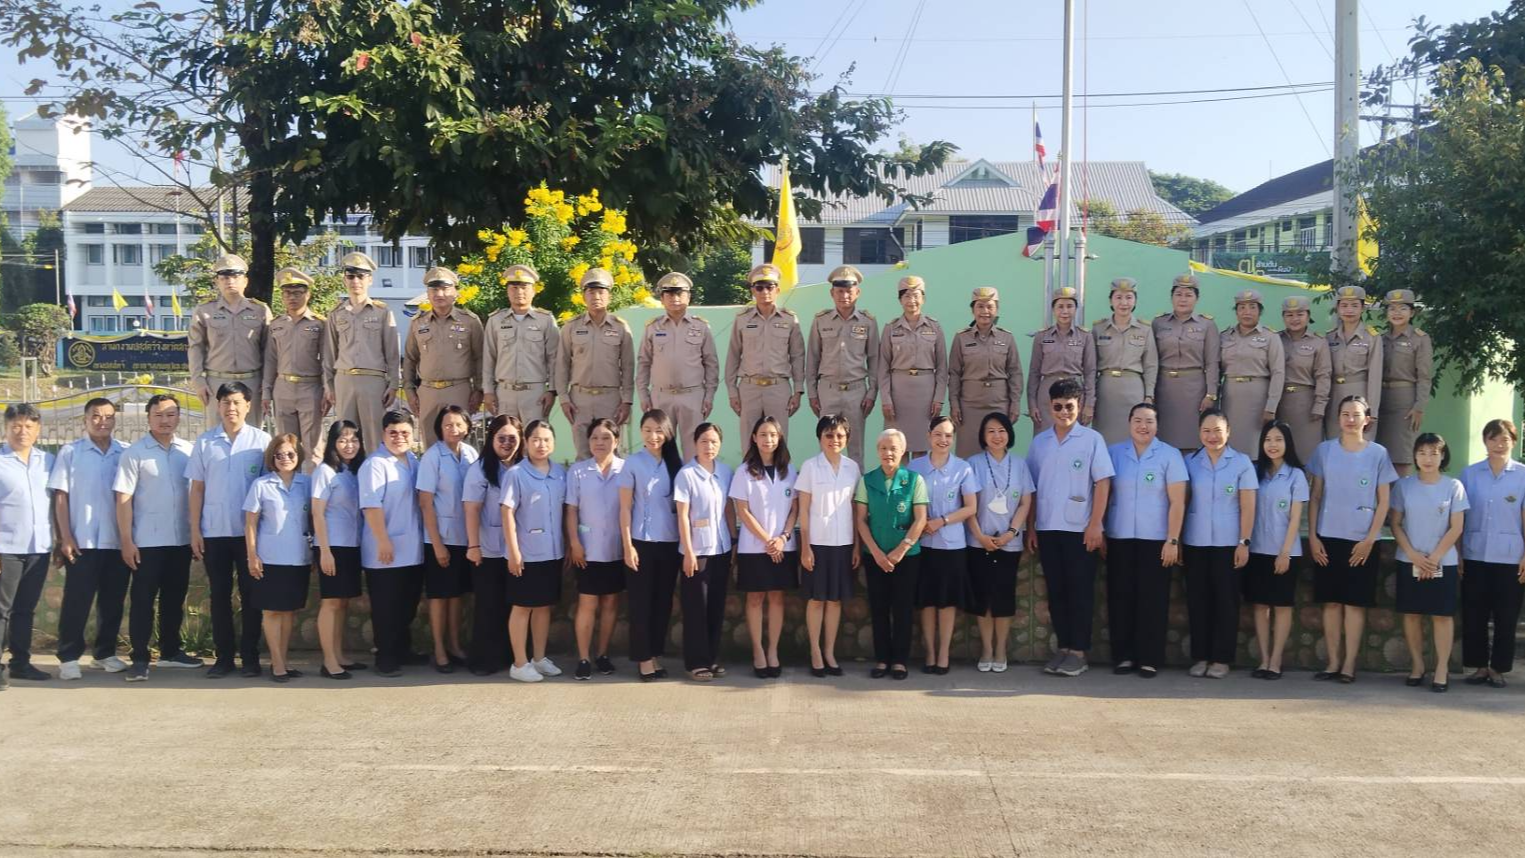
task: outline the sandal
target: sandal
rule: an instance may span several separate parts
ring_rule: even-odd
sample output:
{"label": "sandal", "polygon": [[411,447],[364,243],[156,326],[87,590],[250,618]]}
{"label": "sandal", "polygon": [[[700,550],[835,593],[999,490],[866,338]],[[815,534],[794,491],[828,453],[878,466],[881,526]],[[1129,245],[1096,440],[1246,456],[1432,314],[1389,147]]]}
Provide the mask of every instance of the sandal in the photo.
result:
{"label": "sandal", "polygon": [[708,682],[715,679],[715,674],[708,668],[700,668],[688,672],[691,679],[695,681],[704,682]]}
{"label": "sandal", "polygon": [[1351,684],[1355,682],[1357,678],[1352,674],[1340,673],[1337,674],[1339,682],[1343,684]]}

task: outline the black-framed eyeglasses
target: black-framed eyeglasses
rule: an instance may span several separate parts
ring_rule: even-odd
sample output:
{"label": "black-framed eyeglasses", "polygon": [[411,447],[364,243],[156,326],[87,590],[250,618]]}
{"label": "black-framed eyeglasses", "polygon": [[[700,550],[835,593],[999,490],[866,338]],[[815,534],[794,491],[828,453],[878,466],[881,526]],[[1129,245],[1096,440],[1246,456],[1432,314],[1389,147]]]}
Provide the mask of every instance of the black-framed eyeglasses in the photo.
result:
{"label": "black-framed eyeglasses", "polygon": [[370,271],[362,268],[346,267],[343,271],[344,276],[348,278],[360,278],[371,274]]}
{"label": "black-framed eyeglasses", "polygon": [[228,278],[243,276],[248,272],[243,270],[231,269],[223,269],[216,272],[216,276]]}

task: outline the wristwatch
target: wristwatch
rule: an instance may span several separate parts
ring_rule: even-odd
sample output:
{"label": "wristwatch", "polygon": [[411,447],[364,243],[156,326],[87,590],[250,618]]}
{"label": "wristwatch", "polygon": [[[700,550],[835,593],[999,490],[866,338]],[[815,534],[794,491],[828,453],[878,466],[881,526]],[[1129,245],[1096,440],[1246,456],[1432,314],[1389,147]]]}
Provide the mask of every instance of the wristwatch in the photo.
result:
{"label": "wristwatch", "polygon": [[1178,546],[1180,543],[1178,538],[1171,537],[1167,540],[1168,544],[1172,546]]}
{"label": "wristwatch", "polygon": [[1008,528],[1005,532],[1005,534],[1014,537],[1016,536],[1018,532],[1015,528]]}
{"label": "wristwatch", "polygon": [[1239,540],[1239,545],[1246,547],[1249,547],[1251,544],[1251,540],[1247,538]]}

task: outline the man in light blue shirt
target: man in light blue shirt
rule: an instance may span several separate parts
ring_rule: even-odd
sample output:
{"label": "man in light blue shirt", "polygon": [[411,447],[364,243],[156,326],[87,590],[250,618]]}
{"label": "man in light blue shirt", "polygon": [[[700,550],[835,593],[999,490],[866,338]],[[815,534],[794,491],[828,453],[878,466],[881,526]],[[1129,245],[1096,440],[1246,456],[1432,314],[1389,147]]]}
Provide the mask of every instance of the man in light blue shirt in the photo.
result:
{"label": "man in light blue shirt", "polygon": [[261,429],[246,422],[254,396],[241,381],[222,383],[217,392],[217,405],[222,424],[202,434],[196,441],[185,474],[190,481],[188,500],[192,556],[203,561],[208,580],[216,660],[207,673],[208,678],[220,678],[233,673],[235,640],[232,598],[236,579],[242,616],[242,631],[236,643],[244,677],[260,676],[259,650],[263,616],[257,604],[248,570],[242,507],[249,488],[264,471],[264,452],[272,438]]}
{"label": "man in light blue shirt", "polygon": [[119,549],[112,487],[121,454],[127,445],[113,437],[116,420],[116,405],[109,399],[97,397],[87,401],[84,411],[85,437],[60,448],[47,485],[53,492],[58,551],[66,570],[58,634],[58,654],[61,680],[81,679],[79,659],[86,649],[85,629],[93,602],[97,616],[93,666],[113,673],[126,670],[128,665],[115,654],[130,576]]}
{"label": "man in light blue shirt", "polygon": [[[45,582],[53,540],[50,501],[46,482],[54,460],[51,454],[35,447],[41,425],[41,413],[31,404],[23,403],[8,406],[4,414],[6,441],[0,445],[0,642],[10,644],[9,679],[45,680],[51,677],[30,664],[34,612]],[[7,684],[6,674],[0,671],[0,689]]]}
{"label": "man in light blue shirt", "polygon": [[122,452],[112,487],[116,498],[117,535],[123,562],[131,571],[131,603],[128,620],[132,662],[126,681],[147,681],[156,599],[159,606],[159,657],[155,667],[200,668],[202,661],[185,654],[180,634],[191,560],[185,471],[193,448],[189,442],[174,436],[181,416],[179,403],[171,394],[155,394],[145,405],[149,433]]}

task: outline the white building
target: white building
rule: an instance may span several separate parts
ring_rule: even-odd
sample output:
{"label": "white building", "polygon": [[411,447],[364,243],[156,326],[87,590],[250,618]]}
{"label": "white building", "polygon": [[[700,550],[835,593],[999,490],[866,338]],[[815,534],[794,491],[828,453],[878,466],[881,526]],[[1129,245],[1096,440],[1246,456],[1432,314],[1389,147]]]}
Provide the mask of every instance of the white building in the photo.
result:
{"label": "white building", "polygon": [[90,163],[90,134],[84,122],[76,118],[44,119],[32,112],[15,121],[11,127],[12,141],[10,152],[14,165],[11,175],[6,178],[0,208],[9,223],[12,234],[18,241],[36,229],[40,213],[56,212],[91,188],[93,173]]}
{"label": "white building", "polygon": [[[932,202],[917,209],[903,202],[888,206],[880,197],[825,197],[819,221],[800,221],[801,253],[798,261],[800,283],[822,282],[832,268],[851,263],[869,276],[902,260],[907,252],[1025,230],[1033,224],[1035,208],[1048,184],[1031,161],[995,162],[980,160],[951,162],[929,175],[892,180],[914,194],[932,197]],[[1074,205],[1084,198],[1109,202],[1120,216],[1136,209],[1157,213],[1170,225],[1192,226],[1196,222],[1184,212],[1157,196],[1143,162],[1081,162],[1072,166]],[[772,242],[759,242],[752,247],[755,264],[772,257]],[[778,169],[769,167],[764,178],[773,188],[778,185]],[[773,229],[772,221],[753,223]]]}

